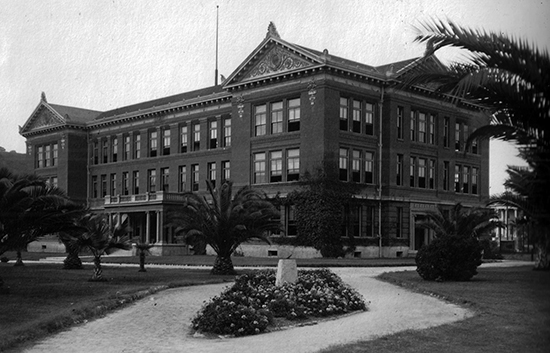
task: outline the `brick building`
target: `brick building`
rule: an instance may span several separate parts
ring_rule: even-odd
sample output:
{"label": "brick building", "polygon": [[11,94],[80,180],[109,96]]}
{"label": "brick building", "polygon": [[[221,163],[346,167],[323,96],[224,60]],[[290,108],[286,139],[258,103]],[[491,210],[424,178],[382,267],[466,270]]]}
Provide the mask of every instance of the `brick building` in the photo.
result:
{"label": "brick building", "polygon": [[[48,103],[45,95],[20,131],[27,140],[27,152],[36,172],[67,191],[73,199],[87,203],[93,210],[128,216],[135,235],[146,241],[155,242],[158,253],[182,252],[182,245],[176,244],[172,229],[165,227],[167,207],[180,201],[182,191],[206,191],[206,179],[218,185],[226,179],[232,179],[237,187],[250,184],[272,195],[279,193],[283,197],[296,188],[300,175],[322,168],[330,177],[360,185],[360,190],[345,211],[345,232],[357,238],[356,256],[406,256],[431,239],[428,231],[414,226],[428,210],[461,202],[466,206],[481,206],[488,197],[489,184],[489,142],[482,142],[465,151],[464,143],[469,132],[488,122],[476,107],[436,94],[426,87],[402,88],[396,85],[421,62],[428,60],[434,65],[441,65],[435,56],[426,56],[375,67],[356,62],[284,41],[271,26],[266,37],[230,76],[219,85],[103,112],[89,110]],[[241,248],[245,255],[284,256],[291,252],[296,256],[319,256],[313,249],[249,244]],[[296,233],[293,208],[290,204],[281,210],[281,220],[289,237]]]}

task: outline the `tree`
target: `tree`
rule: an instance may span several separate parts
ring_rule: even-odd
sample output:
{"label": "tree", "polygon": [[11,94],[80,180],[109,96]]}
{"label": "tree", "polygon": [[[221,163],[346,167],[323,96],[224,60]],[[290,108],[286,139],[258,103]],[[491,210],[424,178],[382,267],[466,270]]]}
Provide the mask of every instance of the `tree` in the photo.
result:
{"label": "tree", "polygon": [[146,272],[145,265],[145,258],[147,254],[150,254],[150,249],[155,245],[153,244],[146,243],[139,241],[134,245],[139,252],[140,267],[138,272]]}
{"label": "tree", "polygon": [[417,271],[421,277],[427,280],[443,281],[448,280],[457,280],[461,281],[468,280],[477,273],[477,267],[481,264],[482,248],[479,238],[501,224],[497,220],[495,210],[476,208],[465,209],[459,202],[448,213],[441,209],[436,212],[429,212],[423,221],[419,222],[420,226],[434,231],[435,239],[429,244],[422,247],[418,252],[416,257]]}
{"label": "tree", "polygon": [[481,127],[472,133],[467,142],[469,147],[476,139],[493,138],[515,142],[520,150],[520,154],[527,162],[530,168],[517,175],[518,170],[512,170],[515,196],[511,194],[496,196],[499,202],[519,207],[530,216],[538,252],[537,269],[550,269],[548,254],[550,250],[550,203],[546,196],[550,186],[550,60],[547,50],[541,51],[531,45],[525,40],[516,40],[500,33],[491,33],[463,28],[451,22],[434,21],[421,26],[417,40],[428,44],[427,57],[443,47],[458,48],[466,52],[467,62],[454,64],[448,67],[428,65],[428,60],[417,68],[416,72],[405,82],[406,85],[421,84],[430,84],[437,92],[451,95],[454,100],[463,99],[484,109],[492,118],[491,124]]}
{"label": "tree", "polygon": [[314,177],[306,173],[301,181],[302,189],[292,192],[288,197],[288,201],[295,206],[296,211],[297,235],[297,244],[311,246],[320,251],[323,257],[337,258],[345,254],[344,245],[342,239],[343,213],[345,207],[350,204],[351,197],[355,186],[346,184],[328,178],[322,171],[318,171],[317,175]]}
{"label": "tree", "polygon": [[211,183],[207,181],[208,197],[191,192],[184,193],[184,202],[182,206],[174,208],[169,214],[170,222],[177,227],[175,231],[184,233],[189,237],[201,237],[210,245],[217,254],[211,274],[235,274],[231,256],[241,243],[254,239],[258,239],[269,242],[268,233],[279,231],[280,227],[279,213],[275,207],[267,198],[265,194],[248,186],[241,187],[232,198],[232,182],[228,181],[222,184],[219,189],[215,189]]}
{"label": "tree", "polygon": [[109,216],[104,214],[98,214],[88,213],[79,220],[79,226],[83,228],[79,231],[65,234],[66,239],[74,246],[76,246],[89,249],[94,257],[94,270],[90,281],[105,281],[102,275],[101,257],[105,254],[110,254],[118,250],[129,250],[131,246],[129,235],[130,229],[127,225],[127,221],[124,216],[116,220],[116,224],[109,225]]}

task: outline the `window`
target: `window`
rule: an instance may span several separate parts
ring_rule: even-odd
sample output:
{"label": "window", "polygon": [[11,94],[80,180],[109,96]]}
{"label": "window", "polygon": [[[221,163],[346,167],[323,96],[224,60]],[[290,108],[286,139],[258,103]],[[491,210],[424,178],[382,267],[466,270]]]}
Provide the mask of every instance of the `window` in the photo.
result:
{"label": "window", "polygon": [[478,154],[478,143],[477,139],[476,139],[472,141],[471,152],[474,154]]}
{"label": "window", "polygon": [[397,160],[396,181],[396,185],[403,185],[403,163],[404,157],[402,154],[398,154],[397,156]]}
{"label": "window", "polygon": [[477,195],[478,193],[478,177],[479,173],[478,168],[474,167],[472,167],[472,177],[471,181],[472,187],[471,193]]}
{"label": "window", "polygon": [[348,129],[348,99],[346,98],[342,98],[341,96],[340,101],[340,110],[339,114],[340,122],[340,130],[345,131],[349,130]]}
{"label": "window", "polygon": [[287,181],[295,181],[299,180],[300,170],[300,160],[299,155],[300,157],[299,149],[291,149],[287,150]]}
{"label": "window", "polygon": [[217,172],[216,168],[216,164],[215,162],[211,162],[207,164],[208,179],[211,183],[214,188],[216,187]]}
{"label": "window", "polygon": [[228,147],[231,146],[231,132],[232,134],[231,125],[231,118],[227,118],[225,119],[224,120],[224,147]]}
{"label": "window", "polygon": [[274,152],[270,152],[270,162],[271,166],[270,171],[270,182],[281,182],[282,180],[282,176],[283,172],[282,167],[282,151],[272,151]]}
{"label": "window", "polygon": [[295,207],[294,205],[286,206],[287,231],[287,235],[293,236],[297,235],[297,224],[296,220]]}
{"label": "window", "polygon": [[217,121],[214,120],[209,122],[209,149],[214,149],[218,147],[218,125]]}
{"label": "window", "polygon": [[429,115],[428,116],[428,143],[434,145],[436,144],[435,129],[435,116],[431,114]]}
{"label": "window", "polygon": [[125,161],[130,159],[131,149],[131,142],[130,135],[124,135],[123,140],[123,145],[124,143],[123,150],[123,160],[125,160]]}
{"label": "window", "polygon": [[415,179],[416,159],[415,157],[410,157],[410,184],[409,182],[410,187],[414,187],[416,186]]}
{"label": "window", "polygon": [[404,108],[399,106],[397,108],[397,138],[401,140],[403,139],[403,126]]}
{"label": "window", "polygon": [[139,132],[134,135],[134,159],[139,159],[141,156],[141,136]]}
{"label": "window", "polygon": [[133,193],[134,195],[139,194],[140,190],[140,180],[139,171],[133,171]]}
{"label": "window", "polygon": [[365,152],[365,167],[364,182],[368,184],[373,184],[374,180],[374,153],[372,152],[367,152],[369,151]]}
{"label": "window", "polygon": [[418,187],[421,188],[426,188],[426,170],[427,168],[426,163],[426,159],[422,158],[418,158]]}
{"label": "window", "polygon": [[340,148],[339,153],[339,179],[342,181],[348,181],[348,149],[342,148]]}
{"label": "window", "polygon": [[148,171],[148,192],[151,193],[155,193],[156,191],[156,169],[151,169],[149,170]]}
{"label": "window", "polygon": [[163,168],[161,168],[161,187],[163,192],[168,192],[169,190],[169,168],[167,167]]}
{"label": "window", "polygon": [[108,140],[106,139],[102,139],[102,163],[108,163]]}
{"label": "window", "polygon": [[155,129],[155,131],[150,131],[149,134],[149,157],[156,157],[158,153],[158,133]]}
{"label": "window", "polygon": [[365,217],[363,234],[367,237],[371,237],[375,236],[374,227],[375,210],[373,206],[366,206],[365,208],[364,206],[365,212],[364,217]]}
{"label": "window", "polygon": [[462,192],[465,193],[469,193],[469,186],[470,168],[467,166],[463,166],[463,183]]}
{"label": "window", "polygon": [[58,177],[56,176],[54,176],[50,178],[49,182],[52,187],[58,187]]}
{"label": "window", "polygon": [[122,194],[125,195],[129,195],[129,187],[130,189],[129,180],[129,173],[127,172],[123,172],[122,175]]}
{"label": "window", "polygon": [[165,127],[162,132],[163,134],[163,144],[162,155],[170,155],[171,136],[171,132],[170,127]]}
{"label": "window", "polygon": [[271,104],[271,132],[272,134],[281,133],[283,132],[283,102],[277,102]]}
{"label": "window", "polygon": [[455,184],[454,189],[457,193],[461,191],[461,165],[455,165]]}
{"label": "window", "polygon": [[54,166],[58,165],[58,152],[59,154],[58,148],[58,144],[56,143],[55,142],[52,146],[52,166]]}
{"label": "window", "polygon": [[36,158],[37,162],[37,168],[43,168],[44,166],[44,148],[43,146],[39,146],[37,149],[37,154]]}
{"label": "window", "polygon": [[118,158],[118,139],[117,137],[113,137],[111,141],[111,162],[117,162]]}
{"label": "window", "polygon": [[193,125],[193,151],[199,151],[200,149],[200,137],[201,139],[200,130],[200,123],[198,122]]}
{"label": "window", "polygon": [[254,183],[256,184],[261,183],[265,183],[266,181],[266,154],[263,152],[259,153],[255,153],[253,158],[254,164]]}
{"label": "window", "polygon": [[445,116],[444,121],[443,141],[444,147],[448,148],[449,146],[450,148],[450,118]]}
{"label": "window", "polygon": [[361,102],[356,100],[353,100],[353,104],[352,109],[353,107],[352,114],[352,131],[358,133],[362,132],[361,131]]}
{"label": "window", "polygon": [[230,180],[230,161],[222,161],[222,183],[227,181]]}
{"label": "window", "polygon": [[106,196],[108,191],[107,190],[107,175],[103,174],[105,175],[101,175],[101,197],[105,197]]}
{"label": "window", "polygon": [[98,198],[98,179],[96,175],[92,176],[92,198]]}
{"label": "window", "polygon": [[427,126],[426,115],[425,113],[419,113],[418,116],[418,141],[421,142],[425,143],[427,142],[426,137],[426,130]]}
{"label": "window", "polygon": [[192,191],[198,191],[199,189],[199,175],[200,177],[199,170],[199,165],[197,164],[193,164],[191,167],[191,175]]}
{"label": "window", "polygon": [[188,150],[188,127],[185,125],[180,127],[180,153],[186,153]]}
{"label": "window", "polygon": [[466,142],[468,138],[469,134],[469,132],[468,125],[464,124],[463,125],[463,140],[464,148],[468,153],[469,151],[470,150],[466,150]]}
{"label": "window", "polygon": [[301,99],[297,98],[296,99],[292,99],[288,101],[288,132],[297,131],[301,130],[300,129],[300,100]]}
{"label": "window", "polygon": [[360,182],[361,180],[361,151],[357,150],[353,150],[352,153],[352,181],[355,182]]}
{"label": "window", "polygon": [[432,159],[429,160],[428,179],[428,188],[431,189],[435,189],[435,170],[436,161]]}
{"label": "window", "polygon": [[350,224],[350,230],[351,234],[350,235],[354,237],[358,237],[361,236],[361,206],[359,205],[355,205],[351,204],[349,208]]}
{"label": "window", "polygon": [[117,195],[116,184],[117,182],[116,177],[116,173],[112,173],[111,175],[110,173],[110,195],[112,196]]}
{"label": "window", "polygon": [[416,115],[414,111],[411,111],[410,118],[410,140],[412,141],[416,141]]}
{"label": "window", "polygon": [[403,237],[403,208],[401,207],[397,207],[396,210],[396,238],[400,238]]}
{"label": "window", "polygon": [[184,192],[186,191],[187,171],[187,170],[186,166],[179,166],[178,171],[178,192]]}
{"label": "window", "polygon": [[99,162],[99,142],[96,140],[93,141],[92,152],[92,160],[94,165],[97,165]]}
{"label": "window", "polygon": [[456,124],[455,122],[455,149],[456,151],[460,151],[461,149],[461,141],[460,137],[461,129],[461,124],[457,122]]}
{"label": "window", "polygon": [[369,103],[366,103],[365,118],[365,133],[368,135],[373,135],[374,133],[374,105]]}
{"label": "window", "polygon": [[50,167],[51,165],[51,147],[50,145],[46,145],[44,151],[45,154],[44,159],[45,163],[45,167]]}
{"label": "window", "polygon": [[255,107],[255,114],[254,118],[255,128],[254,136],[261,136],[266,134],[266,105],[264,104],[265,105],[260,105]]}
{"label": "window", "polygon": [[444,161],[443,166],[443,190],[449,191],[450,172],[450,162],[446,161]]}

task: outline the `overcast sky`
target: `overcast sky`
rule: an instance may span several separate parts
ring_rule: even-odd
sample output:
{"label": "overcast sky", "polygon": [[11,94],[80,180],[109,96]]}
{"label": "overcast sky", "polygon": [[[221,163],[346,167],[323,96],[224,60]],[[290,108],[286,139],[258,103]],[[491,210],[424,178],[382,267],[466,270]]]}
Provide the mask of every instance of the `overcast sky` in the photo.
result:
{"label": "overcast sky", "polygon": [[[550,3],[546,0],[338,0],[331,1],[295,0],[246,1],[242,0],[192,1],[174,0],[150,1],[86,0],[48,1],[0,0],[0,145],[8,150],[25,151],[24,139],[18,134],[18,125],[23,125],[39,103],[41,91],[45,92],[49,102],[101,111],[214,85],[216,8],[219,4],[219,72],[228,77],[265,37],[269,22],[273,20],[283,40],[319,50],[328,49],[332,54],[371,65],[379,65],[420,56],[424,50],[424,46],[413,42],[416,24],[431,18],[448,18],[462,25],[502,32],[527,39],[546,51],[550,46]],[[501,192],[505,165],[522,163],[514,149],[501,143],[492,143],[491,162],[491,193]]]}

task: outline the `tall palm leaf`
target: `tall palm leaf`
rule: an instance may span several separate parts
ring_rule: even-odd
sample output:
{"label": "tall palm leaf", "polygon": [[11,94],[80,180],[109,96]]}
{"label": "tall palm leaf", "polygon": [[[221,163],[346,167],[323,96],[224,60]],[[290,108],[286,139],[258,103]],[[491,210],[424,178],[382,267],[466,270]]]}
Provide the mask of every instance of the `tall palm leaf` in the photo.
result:
{"label": "tall palm leaf", "polygon": [[208,192],[208,197],[189,192],[184,194],[184,204],[180,207],[174,209],[169,215],[172,224],[178,227],[177,231],[185,233],[189,237],[202,237],[213,249],[217,255],[214,266],[211,272],[215,274],[233,274],[234,272],[231,256],[240,244],[254,238],[269,242],[268,232],[280,230],[279,213],[272,203],[267,200],[266,195],[248,186],[241,188],[232,198],[232,182],[223,183],[219,190],[215,189],[210,182],[207,182]]}

